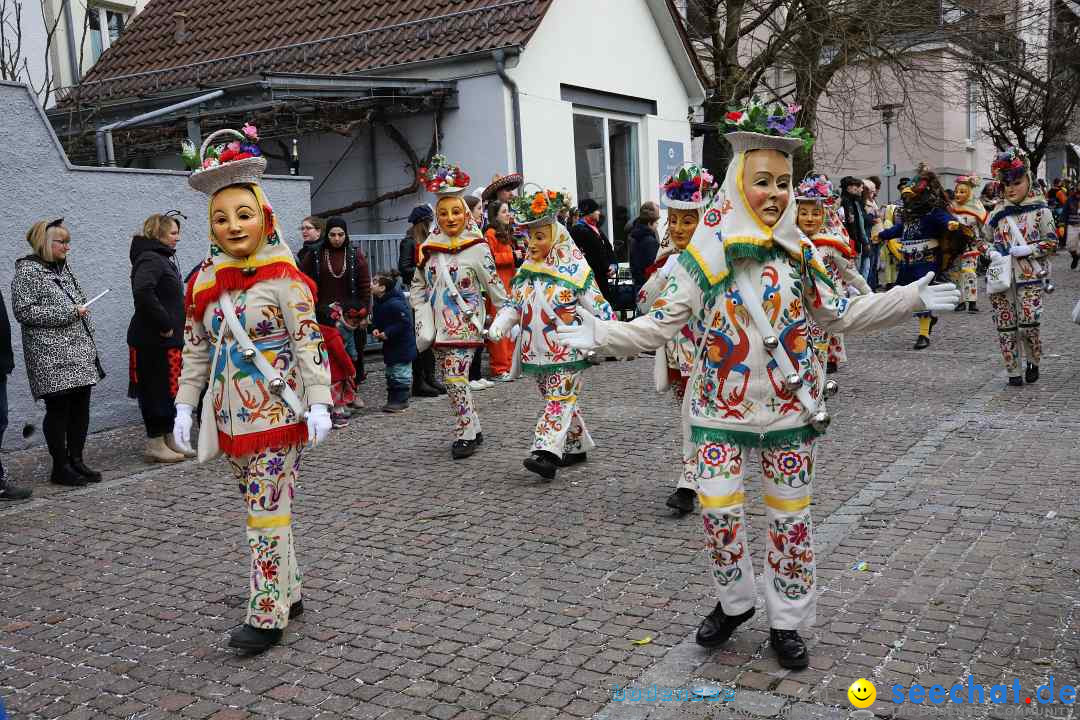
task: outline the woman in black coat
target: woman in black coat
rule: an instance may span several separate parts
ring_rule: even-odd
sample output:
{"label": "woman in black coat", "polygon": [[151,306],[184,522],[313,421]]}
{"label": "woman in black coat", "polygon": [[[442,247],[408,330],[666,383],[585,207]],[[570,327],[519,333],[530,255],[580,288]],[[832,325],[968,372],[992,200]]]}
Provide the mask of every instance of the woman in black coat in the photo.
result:
{"label": "woman in black coat", "polygon": [[172,463],[184,460],[188,454],[180,450],[171,434],[175,415],[174,401],[180,372],[185,320],[184,305],[184,287],[174,255],[181,231],[178,218],[156,214],[144,221],[142,234],[133,236],[130,249],[132,293],[135,311],[129,325],[127,336],[131,359],[131,383],[128,395],[138,400],[148,438],[144,456],[148,462]]}
{"label": "woman in black coat", "polygon": [[606,236],[600,228],[601,213],[599,204],[591,198],[585,198],[579,205],[581,217],[569,230],[569,234],[583,254],[594,275],[595,280],[603,296],[610,303],[614,297],[612,293],[611,280],[614,275],[616,260],[613,248]]}

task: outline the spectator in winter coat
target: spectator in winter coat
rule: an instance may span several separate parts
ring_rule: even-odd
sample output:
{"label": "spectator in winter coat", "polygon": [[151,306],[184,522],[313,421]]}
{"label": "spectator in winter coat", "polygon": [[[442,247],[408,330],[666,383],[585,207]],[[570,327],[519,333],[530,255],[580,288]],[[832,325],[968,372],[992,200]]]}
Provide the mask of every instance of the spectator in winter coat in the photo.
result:
{"label": "spectator in winter coat", "polygon": [[417,355],[415,335],[409,306],[403,294],[398,288],[394,276],[381,274],[376,277],[372,287],[375,302],[373,315],[374,337],[382,342],[382,350],[385,364],[388,399],[387,404],[382,408],[384,412],[401,412],[407,408],[410,391],[412,364]]}
{"label": "spectator in winter coat", "polygon": [[584,256],[593,273],[600,291],[609,302],[613,297],[613,289],[610,282],[615,278],[616,262],[613,247],[601,229],[601,213],[599,204],[591,198],[586,198],[579,203],[580,218],[569,230],[571,237]]}
{"label": "spectator in winter coat", "polygon": [[[14,360],[11,339],[11,329],[5,303],[0,293],[0,445],[2,445],[3,436],[8,424],[7,378],[14,369]],[[30,489],[17,486],[11,482],[6,470],[0,463],[0,500],[19,500],[28,498],[32,495]]]}
{"label": "spectator in winter coat", "polygon": [[34,398],[45,400],[44,433],[52,461],[51,482],[61,485],[78,486],[102,480],[101,473],[86,466],[83,455],[89,424],[91,390],[104,376],[94,338],[94,326],[90,309],[85,306],[87,299],[67,260],[71,241],[69,232],[60,219],[35,223],[26,234],[33,253],[17,260],[12,286],[12,306],[15,317],[22,327],[22,339],[29,385]]}
{"label": "spectator in winter coat", "polygon": [[864,203],[863,198],[864,185],[861,179],[847,176],[841,180],[842,191],[841,196],[844,226],[853,245],[853,250],[856,257],[861,255],[869,237],[865,221]]}
{"label": "spectator in winter coat", "polygon": [[301,223],[301,228],[302,245],[296,254],[296,261],[298,265],[302,263],[306,255],[312,252],[312,251],[320,239],[325,229],[326,223],[324,219],[314,216],[307,216]]}
{"label": "spectator in winter coat", "polygon": [[634,285],[634,297],[645,283],[647,268],[654,263],[659,249],[659,240],[657,232],[657,227],[660,215],[658,206],[655,202],[648,201],[641,206],[638,217],[634,221],[629,231],[629,262]]}
{"label": "spectator in winter coat", "polygon": [[138,400],[148,439],[143,458],[148,462],[173,463],[194,455],[182,451],[171,436],[175,415],[174,401],[182,363],[183,334],[185,325],[184,288],[175,258],[176,246],[180,236],[180,224],[177,218],[155,213],[145,220],[141,234],[133,236],[129,253],[131,264],[131,282],[134,310],[127,332],[130,362],[129,373],[129,396]]}

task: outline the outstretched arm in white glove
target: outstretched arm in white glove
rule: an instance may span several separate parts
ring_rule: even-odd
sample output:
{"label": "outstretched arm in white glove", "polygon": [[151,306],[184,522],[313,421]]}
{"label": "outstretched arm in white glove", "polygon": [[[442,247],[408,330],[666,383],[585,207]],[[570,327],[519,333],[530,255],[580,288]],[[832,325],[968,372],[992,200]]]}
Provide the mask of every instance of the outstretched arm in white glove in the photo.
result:
{"label": "outstretched arm in white glove", "polygon": [[515,328],[517,327],[519,320],[518,312],[508,304],[503,306],[498,313],[488,329],[487,334],[488,339],[494,341],[500,340]]}
{"label": "outstretched arm in white glove", "polygon": [[953,309],[961,302],[961,294],[956,285],[951,283],[946,283],[935,285],[930,284],[934,277],[934,273],[926,273],[923,278],[916,282],[919,297],[924,307],[923,309],[929,311],[944,311]]}
{"label": "outstretched arm in white glove", "polygon": [[577,314],[579,324],[569,325],[559,324],[557,328],[560,343],[566,346],[581,350],[591,350],[603,344],[607,337],[607,329],[603,321],[598,321],[592,313],[583,306],[579,306]]}
{"label": "outstretched arm in white glove", "polygon": [[326,438],[330,431],[331,427],[331,419],[328,406],[324,404],[312,404],[306,414],[306,418],[308,434],[308,445],[315,446],[321,443]]}
{"label": "outstretched arm in white glove", "polygon": [[191,444],[191,433],[193,422],[192,418],[193,406],[186,404],[180,403],[176,405],[176,412],[174,422],[173,433],[174,439],[180,449],[190,452],[193,451]]}
{"label": "outstretched arm in white glove", "polygon": [[1026,257],[1034,253],[1036,248],[1034,246],[1025,244],[1026,245],[1015,245],[1010,248],[1010,254],[1014,257],[1019,258]]}

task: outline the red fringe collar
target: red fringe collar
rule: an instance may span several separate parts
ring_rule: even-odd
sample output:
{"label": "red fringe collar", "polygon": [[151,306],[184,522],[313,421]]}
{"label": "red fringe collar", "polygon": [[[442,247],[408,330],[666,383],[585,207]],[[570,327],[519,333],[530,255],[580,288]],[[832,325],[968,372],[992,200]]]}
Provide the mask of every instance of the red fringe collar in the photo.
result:
{"label": "red fringe collar", "polygon": [[193,297],[194,287],[203,271],[196,274],[189,283],[185,295],[185,306],[194,318],[201,320],[209,304],[218,299],[223,291],[245,291],[260,281],[285,278],[305,283],[312,294],[313,299],[317,299],[317,288],[313,281],[291,264],[283,261],[262,266],[254,273],[249,274],[238,268],[223,268],[215,272],[215,285],[200,292],[197,297]]}
{"label": "red fringe collar", "polygon": [[483,236],[466,240],[452,247],[435,242],[426,242],[418,248],[418,252],[419,264],[423,264],[431,254],[436,253],[456,254],[468,248],[481,243],[487,243]]}
{"label": "red fringe collar", "polygon": [[266,449],[305,444],[308,440],[308,434],[306,422],[295,424],[259,432],[234,436],[230,436],[220,431],[218,433],[219,445],[224,454],[235,458],[254,454]]}
{"label": "red fringe collar", "polygon": [[825,235],[818,235],[811,239],[815,247],[829,247],[834,249],[841,253],[844,257],[850,259],[854,257],[854,251],[848,243],[836,237]]}

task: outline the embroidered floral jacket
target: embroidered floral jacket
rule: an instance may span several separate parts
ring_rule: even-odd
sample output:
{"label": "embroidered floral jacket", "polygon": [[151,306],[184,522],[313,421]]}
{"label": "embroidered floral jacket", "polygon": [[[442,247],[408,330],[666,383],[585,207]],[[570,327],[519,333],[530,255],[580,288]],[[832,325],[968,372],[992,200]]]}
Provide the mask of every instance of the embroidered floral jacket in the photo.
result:
{"label": "embroidered floral jacket", "polygon": [[[818,435],[819,431],[811,427],[811,414],[784,385],[784,376],[768,352],[743,303],[759,301],[771,323],[772,330],[816,400],[820,401],[825,379],[821,361],[807,340],[808,316],[831,333],[869,330],[902,321],[921,305],[915,286],[898,287],[888,292],[849,299],[838,292],[812,243],[803,237],[799,254],[793,256],[775,243],[725,246],[727,268],[720,269],[691,243],[648,314],[627,323],[610,323],[600,352],[622,355],[659,347],[681,331],[689,321],[699,321],[705,330],[687,387],[683,418],[693,442],[725,442],[753,446],[781,446]],[[761,298],[747,298],[734,280],[736,270],[743,268],[760,280]]]}
{"label": "embroidered floral jacket", "polygon": [[[188,312],[183,353],[183,368],[176,402],[196,406],[209,377],[221,448],[229,456],[241,456],[269,447],[306,442],[306,425],[279,396],[270,391],[268,382],[253,363],[244,359],[238,344],[225,324],[219,301],[211,300],[198,318]],[[257,349],[307,404],[331,404],[329,360],[315,315],[314,301],[308,285],[298,278],[277,277],[258,281],[245,290],[234,290],[231,294],[238,319]],[[224,332],[219,351],[217,345]]]}
{"label": "embroidered floral jacket", "polygon": [[[666,390],[669,385],[669,371],[678,373],[684,380],[690,377],[697,352],[697,342],[704,332],[704,327],[698,318],[693,318],[671,339],[665,342],[661,352],[657,352],[654,371],[654,377],[658,391]],[[667,278],[655,270],[639,291],[637,297],[637,308],[639,313],[646,314],[659,297],[667,282]]]}
{"label": "embroidered floral jacket", "polygon": [[425,259],[415,274],[409,293],[410,303],[414,310],[418,337],[434,335],[434,347],[479,347],[483,345],[486,312],[483,294],[487,294],[496,313],[507,300],[506,290],[498,275],[492,252],[481,237],[469,243],[460,246],[423,243]]}
{"label": "embroidered floral jacket", "polygon": [[1051,212],[1043,203],[1033,203],[1026,205],[1014,205],[1007,202],[993,214],[988,223],[990,230],[992,244],[982,245],[981,250],[987,254],[992,247],[1002,254],[1007,254],[1010,247],[1017,244],[1005,218],[1010,218],[1015,222],[1024,243],[1036,248],[1030,256],[1012,258],[1012,284],[1019,286],[1041,283],[1043,279],[1038,275],[1042,270],[1050,271],[1048,258],[1055,253],[1058,246],[1055,221]]}

